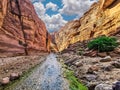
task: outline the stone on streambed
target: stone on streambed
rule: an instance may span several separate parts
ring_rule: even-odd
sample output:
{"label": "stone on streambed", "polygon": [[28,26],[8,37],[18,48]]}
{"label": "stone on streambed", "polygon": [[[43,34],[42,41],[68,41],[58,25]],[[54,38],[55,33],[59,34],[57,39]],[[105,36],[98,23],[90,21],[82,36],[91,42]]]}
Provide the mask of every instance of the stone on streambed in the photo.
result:
{"label": "stone on streambed", "polygon": [[116,61],[111,64],[116,68],[120,68],[120,62]]}
{"label": "stone on streambed", "polygon": [[115,48],[114,51],[114,53],[119,54],[120,54],[120,48]]}
{"label": "stone on streambed", "polygon": [[102,57],[106,57],[107,55],[107,53],[105,52],[101,52],[103,53],[97,53],[98,56]]}
{"label": "stone on streambed", "polygon": [[66,65],[72,64],[72,63],[80,58],[77,57],[75,57],[66,61],[65,62]]}
{"label": "stone on streambed", "polygon": [[95,88],[95,90],[113,90],[112,87],[112,85],[106,84],[98,84]]}
{"label": "stone on streambed", "polygon": [[10,83],[10,78],[8,77],[6,77],[2,79],[0,83],[2,84],[0,85],[6,85]]}
{"label": "stone on streambed", "polygon": [[93,73],[94,71],[98,71],[100,68],[97,66],[91,66],[90,68],[89,66],[87,73]]}
{"label": "stone on streambed", "polygon": [[11,73],[10,75],[10,79],[11,81],[14,80],[18,79],[20,76],[20,74],[18,73]]}
{"label": "stone on streambed", "polygon": [[100,62],[108,62],[112,61],[112,58],[110,56],[106,56],[105,58],[100,59]]}
{"label": "stone on streambed", "polygon": [[83,64],[83,63],[79,61],[75,63],[75,66],[79,67],[84,65]]}
{"label": "stone on streambed", "polygon": [[87,74],[86,76],[85,74],[85,78],[89,81],[91,81],[97,79],[98,76],[96,75],[91,74]]}
{"label": "stone on streambed", "polygon": [[114,67],[110,65],[109,65],[102,67],[104,70],[105,71],[112,71],[112,70]]}
{"label": "stone on streambed", "polygon": [[113,85],[113,90],[120,90],[120,81],[119,81],[115,83]]}
{"label": "stone on streambed", "polygon": [[97,85],[100,83],[96,81],[97,82],[88,82],[87,86],[89,90],[94,90],[94,89],[96,86]]}

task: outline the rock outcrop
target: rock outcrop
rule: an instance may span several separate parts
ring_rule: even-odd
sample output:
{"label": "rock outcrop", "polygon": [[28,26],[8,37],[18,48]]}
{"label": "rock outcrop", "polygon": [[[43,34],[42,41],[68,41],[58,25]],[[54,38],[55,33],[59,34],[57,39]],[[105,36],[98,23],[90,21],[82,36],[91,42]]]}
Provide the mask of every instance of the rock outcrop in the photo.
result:
{"label": "rock outcrop", "polygon": [[29,52],[34,50],[37,51],[47,51],[49,48],[48,44],[46,43],[50,42],[48,36],[49,38],[49,35],[46,29],[44,22],[40,19],[38,17],[30,0],[0,0],[0,53],[25,53],[23,52],[29,53]]}
{"label": "rock outcrop", "polygon": [[82,41],[90,39],[103,35],[107,35],[107,36],[115,34],[119,32],[120,32],[120,0],[99,0],[98,2],[93,4],[89,10],[78,20],[73,21],[69,22],[59,31],[55,34],[55,41],[59,52],[60,51],[61,51],[68,47],[69,45],[75,43],[79,41]]}

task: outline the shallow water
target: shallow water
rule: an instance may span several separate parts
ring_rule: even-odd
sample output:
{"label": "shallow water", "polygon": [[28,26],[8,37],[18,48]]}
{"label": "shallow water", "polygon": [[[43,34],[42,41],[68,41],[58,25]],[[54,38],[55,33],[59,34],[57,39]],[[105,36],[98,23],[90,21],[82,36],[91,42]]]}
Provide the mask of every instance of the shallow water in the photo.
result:
{"label": "shallow water", "polygon": [[27,78],[18,84],[12,90],[69,90],[69,86],[67,81],[63,78],[62,73],[62,68],[61,64],[57,61],[56,55],[52,53],[53,54],[51,54],[46,57],[46,61],[41,65],[34,70],[33,71]]}

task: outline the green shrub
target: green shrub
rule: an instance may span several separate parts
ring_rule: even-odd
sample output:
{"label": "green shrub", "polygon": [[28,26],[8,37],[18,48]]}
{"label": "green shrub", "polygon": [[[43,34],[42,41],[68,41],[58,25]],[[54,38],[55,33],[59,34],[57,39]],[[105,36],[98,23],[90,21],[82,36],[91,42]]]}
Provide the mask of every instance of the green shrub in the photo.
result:
{"label": "green shrub", "polygon": [[116,43],[117,39],[112,37],[100,36],[102,37],[99,37],[93,40],[88,43],[88,47],[91,51],[91,49],[96,50],[98,50],[100,52],[104,52],[107,51],[105,52],[109,51],[113,51],[115,47],[116,48],[118,45],[117,41]]}

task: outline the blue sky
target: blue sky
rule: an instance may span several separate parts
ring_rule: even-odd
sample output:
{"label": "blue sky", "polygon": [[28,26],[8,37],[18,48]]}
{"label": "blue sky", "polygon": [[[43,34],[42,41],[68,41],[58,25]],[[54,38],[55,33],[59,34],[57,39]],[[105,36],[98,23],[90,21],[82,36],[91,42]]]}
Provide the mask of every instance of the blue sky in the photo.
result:
{"label": "blue sky", "polygon": [[51,32],[57,31],[69,21],[80,18],[89,8],[93,3],[97,1],[98,0],[31,0],[39,17],[40,18],[45,22],[46,26],[48,31]]}

